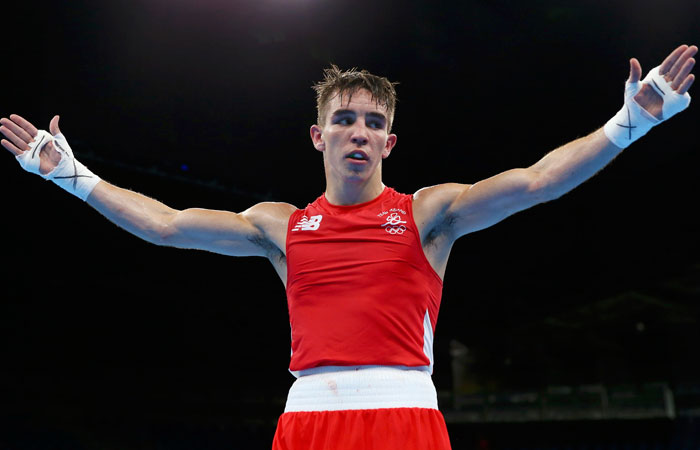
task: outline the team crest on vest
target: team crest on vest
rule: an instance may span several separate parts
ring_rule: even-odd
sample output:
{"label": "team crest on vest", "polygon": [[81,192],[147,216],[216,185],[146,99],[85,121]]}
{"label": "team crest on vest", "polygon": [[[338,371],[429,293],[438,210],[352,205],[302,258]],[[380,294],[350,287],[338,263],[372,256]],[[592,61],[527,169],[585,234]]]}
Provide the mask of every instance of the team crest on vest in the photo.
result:
{"label": "team crest on vest", "polygon": [[305,215],[303,215],[301,219],[295,226],[291,231],[311,231],[318,230],[320,226],[322,219],[323,215],[319,215],[311,216],[310,218]]}
{"label": "team crest on vest", "polygon": [[[402,225],[407,223],[407,221],[403,220],[399,212],[391,212],[385,219],[387,221],[381,225],[387,233],[392,234],[403,234],[406,230],[406,225]],[[406,213],[403,211],[399,211],[404,214]]]}

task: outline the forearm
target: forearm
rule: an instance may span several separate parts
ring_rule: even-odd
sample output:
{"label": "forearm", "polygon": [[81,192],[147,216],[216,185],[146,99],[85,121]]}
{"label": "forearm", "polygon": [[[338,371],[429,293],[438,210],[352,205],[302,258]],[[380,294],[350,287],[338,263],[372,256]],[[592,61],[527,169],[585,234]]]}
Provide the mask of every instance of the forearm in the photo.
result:
{"label": "forearm", "polygon": [[549,153],[530,168],[536,173],[537,189],[540,189],[545,200],[550,200],[560,197],[593,176],[613,160],[623,150],[610,142],[601,128],[589,135],[566,144]]}
{"label": "forearm", "polygon": [[144,195],[112,185],[104,181],[100,181],[87,199],[87,203],[116,225],[140,238],[152,243],[161,245],[165,236],[167,236],[172,219],[178,211],[171,208],[164,204]]}

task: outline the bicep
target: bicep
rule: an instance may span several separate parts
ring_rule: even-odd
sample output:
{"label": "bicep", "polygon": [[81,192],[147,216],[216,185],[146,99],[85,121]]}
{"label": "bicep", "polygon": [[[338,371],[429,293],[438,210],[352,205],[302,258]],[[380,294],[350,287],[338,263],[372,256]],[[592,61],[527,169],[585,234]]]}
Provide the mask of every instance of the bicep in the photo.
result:
{"label": "bicep", "polygon": [[511,215],[523,210],[529,208],[542,201],[540,194],[542,190],[538,187],[539,179],[536,172],[531,169],[512,169],[471,185],[462,190],[455,198],[448,208],[447,213],[453,219],[456,237],[492,226]]}
{"label": "bicep", "polygon": [[425,222],[429,224],[431,229],[443,231],[454,239],[469,233],[489,227],[517,212],[528,208],[542,201],[539,194],[537,173],[530,169],[512,169],[473,184],[465,184],[449,183],[425,189],[423,210],[427,212]]}
{"label": "bicep", "polygon": [[232,256],[268,256],[275,245],[269,234],[278,234],[276,228],[286,225],[275,207],[268,204],[260,204],[240,213],[194,208],[180,211],[173,215],[163,239],[163,244],[183,248],[199,249]]}

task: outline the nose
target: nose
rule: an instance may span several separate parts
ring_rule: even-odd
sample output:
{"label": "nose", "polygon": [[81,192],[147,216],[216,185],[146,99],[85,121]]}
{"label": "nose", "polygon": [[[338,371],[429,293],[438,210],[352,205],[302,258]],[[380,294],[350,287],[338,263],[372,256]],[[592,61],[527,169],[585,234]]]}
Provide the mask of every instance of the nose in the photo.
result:
{"label": "nose", "polygon": [[353,136],[351,140],[352,142],[353,143],[359,146],[363,146],[367,144],[369,142],[368,141],[366,137],[358,136]]}
{"label": "nose", "polygon": [[351,138],[351,142],[356,145],[361,146],[365,146],[368,142],[368,138],[365,130],[363,126],[355,126]]}

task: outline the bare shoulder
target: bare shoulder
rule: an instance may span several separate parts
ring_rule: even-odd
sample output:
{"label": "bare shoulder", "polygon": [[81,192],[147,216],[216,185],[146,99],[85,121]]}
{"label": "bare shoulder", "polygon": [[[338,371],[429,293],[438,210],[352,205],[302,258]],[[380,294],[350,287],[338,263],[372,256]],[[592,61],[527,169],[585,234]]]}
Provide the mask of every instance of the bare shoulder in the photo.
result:
{"label": "bare shoulder", "polygon": [[289,203],[277,202],[264,202],[256,204],[240,214],[250,223],[268,236],[279,233],[286,233],[286,229],[289,218],[297,208]]}
{"label": "bare shoulder", "polygon": [[286,247],[287,229],[290,216],[298,209],[291,204],[278,202],[264,202],[255,205],[247,210],[241,213],[251,225],[259,230],[260,235],[254,239],[256,245],[263,251],[265,256],[269,259],[283,283],[286,283]]}
{"label": "bare shoulder", "polygon": [[445,222],[450,220],[448,216],[450,207],[459,196],[468,189],[470,185],[457,183],[446,183],[419,189],[413,196],[413,210],[414,218],[421,234],[421,238],[425,241],[426,237],[437,228],[442,226]]}
{"label": "bare shoulder", "polygon": [[288,220],[292,213],[297,209],[295,206],[288,203],[280,202],[262,202],[253,206],[242,212],[243,215],[252,223],[263,225],[270,220]]}

